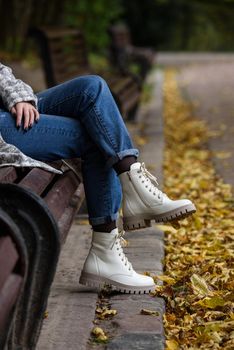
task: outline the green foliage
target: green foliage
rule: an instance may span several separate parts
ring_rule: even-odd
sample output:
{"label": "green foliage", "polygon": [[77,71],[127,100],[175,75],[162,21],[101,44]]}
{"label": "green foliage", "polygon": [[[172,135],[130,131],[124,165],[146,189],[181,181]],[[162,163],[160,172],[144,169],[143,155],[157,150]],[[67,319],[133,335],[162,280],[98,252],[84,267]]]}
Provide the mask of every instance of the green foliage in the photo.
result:
{"label": "green foliage", "polygon": [[87,42],[89,48],[100,51],[106,47],[109,41],[108,30],[110,23],[120,17],[122,11],[121,0],[95,0],[91,1],[83,0],[69,0],[66,1],[65,14],[65,24],[76,28],[80,28],[85,34]]}
{"label": "green foliage", "polygon": [[135,43],[144,46],[151,46],[159,50],[183,50],[192,51],[204,50],[229,51],[234,49],[234,41],[233,37],[234,27],[233,15],[234,11],[234,0],[117,0],[33,0],[9,0],[5,1],[0,0],[0,19],[1,23],[0,40],[0,49],[13,53],[17,58],[21,54],[25,54],[26,33],[30,26],[64,26],[68,25],[75,28],[80,28],[85,35],[90,50],[100,55],[108,45],[109,39],[107,31],[112,22],[121,21],[126,21],[130,28]]}
{"label": "green foliage", "polygon": [[190,0],[148,0],[146,1],[136,0],[123,1],[125,8],[125,19],[130,25],[134,40],[136,44],[153,46],[159,50],[186,50],[190,51],[209,50],[221,50],[226,51],[234,49],[234,42],[233,38],[234,26],[233,16],[234,10],[234,0]]}
{"label": "green foliage", "polygon": [[30,26],[70,26],[75,28],[79,28],[84,32],[89,47],[95,50],[101,50],[108,45],[108,35],[107,31],[110,23],[120,17],[122,10],[121,0],[49,0],[51,1],[43,0],[39,1],[35,0],[23,0],[19,1],[13,0],[4,1],[0,0],[0,19],[1,23],[0,40],[0,48],[13,52],[17,55],[22,49],[24,44],[27,31]]}

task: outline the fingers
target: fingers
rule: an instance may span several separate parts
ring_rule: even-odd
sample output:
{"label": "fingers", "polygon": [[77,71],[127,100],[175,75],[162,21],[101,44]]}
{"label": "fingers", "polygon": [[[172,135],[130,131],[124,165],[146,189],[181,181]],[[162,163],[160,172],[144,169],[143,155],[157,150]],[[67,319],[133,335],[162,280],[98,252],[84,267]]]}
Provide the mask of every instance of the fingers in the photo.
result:
{"label": "fingers", "polygon": [[33,110],[31,109],[29,112],[30,116],[29,121],[29,127],[32,127],[33,124],[35,119],[35,115]]}
{"label": "fingers", "polygon": [[13,107],[12,106],[11,111],[12,114],[16,114],[16,109],[17,108]]}
{"label": "fingers", "polygon": [[33,126],[34,122],[37,122],[39,119],[39,113],[36,109],[31,103],[25,102],[18,102],[13,108],[12,106],[11,113],[14,114],[16,117],[16,126],[19,128],[21,125],[23,119],[23,126],[24,130],[28,130],[28,128]]}
{"label": "fingers", "polygon": [[15,105],[16,113],[16,126],[19,128],[21,125],[23,114],[23,105],[20,103],[19,103]]}
{"label": "fingers", "polygon": [[35,108],[34,109],[35,117],[35,121],[38,122],[40,117],[38,110]]}
{"label": "fingers", "polygon": [[39,113],[32,105],[32,107],[29,112],[30,116],[29,120],[28,127],[32,127],[34,123],[34,122],[38,122],[39,118]]}

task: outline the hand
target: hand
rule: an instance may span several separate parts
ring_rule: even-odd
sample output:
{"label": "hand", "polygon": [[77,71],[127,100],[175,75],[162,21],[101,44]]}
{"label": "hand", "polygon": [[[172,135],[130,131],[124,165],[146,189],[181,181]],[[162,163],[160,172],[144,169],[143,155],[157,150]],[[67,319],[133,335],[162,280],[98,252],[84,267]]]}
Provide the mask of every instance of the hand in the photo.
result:
{"label": "hand", "polygon": [[35,107],[29,102],[18,102],[20,103],[16,103],[11,109],[11,113],[16,116],[16,126],[19,128],[22,122],[22,119],[24,119],[23,124],[24,129],[26,130],[33,125],[34,122],[39,120],[39,113]]}

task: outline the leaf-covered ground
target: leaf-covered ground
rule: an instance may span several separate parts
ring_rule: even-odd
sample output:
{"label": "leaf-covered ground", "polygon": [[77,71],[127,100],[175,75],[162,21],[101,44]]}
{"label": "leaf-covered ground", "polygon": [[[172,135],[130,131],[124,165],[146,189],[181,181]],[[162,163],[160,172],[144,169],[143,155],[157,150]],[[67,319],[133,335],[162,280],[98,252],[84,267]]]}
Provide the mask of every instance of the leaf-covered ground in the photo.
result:
{"label": "leaf-covered ground", "polygon": [[192,218],[181,221],[180,228],[176,229],[170,226],[164,226],[166,241],[165,274],[160,279],[164,281],[164,286],[157,287],[156,295],[161,295],[166,299],[167,309],[164,319],[168,350],[185,349],[220,349],[229,350],[234,349],[234,337],[233,288],[234,284],[233,271],[233,247],[234,225],[233,200],[230,186],[226,184],[217,176],[211,161],[211,155],[206,146],[207,134],[208,136],[206,125],[200,120],[193,117],[193,111],[190,104],[183,99],[180,93],[176,79],[175,72],[168,71],[165,78],[164,91],[165,139],[166,143],[164,168],[165,192],[173,198],[189,198],[196,204],[197,212]]}

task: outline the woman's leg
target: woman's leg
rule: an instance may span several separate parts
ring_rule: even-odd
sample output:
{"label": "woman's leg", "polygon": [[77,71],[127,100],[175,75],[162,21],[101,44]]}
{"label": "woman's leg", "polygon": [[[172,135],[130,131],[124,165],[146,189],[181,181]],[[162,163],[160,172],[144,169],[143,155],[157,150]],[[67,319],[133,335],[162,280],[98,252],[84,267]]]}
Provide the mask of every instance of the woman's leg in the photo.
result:
{"label": "woman's leg", "polygon": [[113,169],[105,167],[105,161],[103,155],[92,141],[81,123],[79,119],[75,119],[52,115],[47,115],[41,114],[39,122],[26,132],[21,128],[18,130],[15,125],[15,118],[9,113],[0,109],[0,131],[5,141],[14,145],[27,155],[35,159],[43,161],[52,161],[64,158],[82,157],[82,168],[85,190],[90,222],[93,226],[108,223],[115,221],[118,216],[118,211],[120,207],[122,194],[119,179]]}
{"label": "woman's leg", "polygon": [[[39,160],[46,161],[51,161],[63,158],[81,157],[84,161],[83,166],[84,181],[90,219],[91,224],[95,227],[108,223],[115,222],[121,202],[121,193],[119,180],[115,171],[111,168],[107,168],[105,159],[97,147],[92,141],[81,123],[78,119],[73,119],[65,117],[42,114],[39,122],[26,132],[15,127],[15,118],[8,113],[0,110],[0,131],[6,142],[11,143],[18,147],[21,151],[30,156]],[[123,252],[119,236],[118,229],[114,228],[109,232],[100,232],[93,230],[92,244],[84,265],[80,279],[80,283],[85,284],[90,284],[98,286],[107,283],[121,291],[138,293],[151,291],[155,287],[153,278],[136,273]]]}
{"label": "woman's leg", "polygon": [[130,156],[137,157],[139,152],[134,148],[129,134],[111,93],[105,81],[99,76],[91,75],[89,76],[79,77],[42,92],[38,94],[38,107],[40,113],[53,114],[78,119],[82,124],[92,140],[100,150],[106,163],[109,168],[125,157]]}
{"label": "woman's leg", "polygon": [[152,219],[157,222],[174,220],[189,215],[195,211],[195,206],[188,199],[178,200],[171,200],[158,189],[156,180],[147,170],[144,165],[136,162],[138,151],[133,147],[132,142],[115,102],[105,81],[98,76],[84,76],[67,82],[39,94],[39,112],[68,116],[74,118],[78,118],[93,141],[99,149],[105,160],[107,167],[113,166],[119,175],[123,191],[123,205],[124,227],[130,229],[134,229],[147,226]]}

